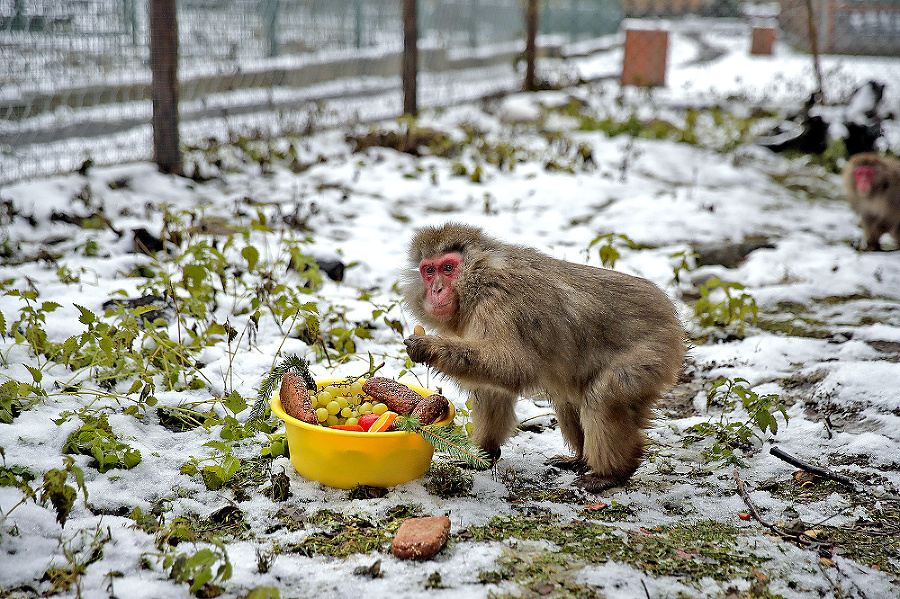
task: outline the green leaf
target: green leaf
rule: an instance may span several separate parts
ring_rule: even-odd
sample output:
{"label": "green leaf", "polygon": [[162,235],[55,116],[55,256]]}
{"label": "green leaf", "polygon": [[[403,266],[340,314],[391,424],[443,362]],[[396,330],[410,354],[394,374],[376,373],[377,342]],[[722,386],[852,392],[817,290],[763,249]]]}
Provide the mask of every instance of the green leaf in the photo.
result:
{"label": "green leaf", "polygon": [[213,322],[206,328],[206,334],[210,336],[217,335],[224,335],[230,333],[231,327],[227,328],[223,325],[215,322]]}
{"label": "green leaf", "polygon": [[42,373],[40,369],[24,364],[25,368],[28,369],[32,376],[33,380],[35,384],[39,384],[42,379]]}
{"label": "green leaf", "polygon": [[248,404],[240,394],[236,391],[232,391],[228,396],[224,398],[223,403],[227,409],[234,414],[238,414],[247,408]]}
{"label": "green leaf", "polygon": [[142,458],[139,450],[135,449],[126,449],[123,458],[122,463],[125,469],[130,469],[134,467],[140,463]]}
{"label": "green leaf", "polygon": [[77,304],[74,304],[81,314],[79,318],[79,322],[83,324],[88,325],[92,324],[97,318],[95,314],[86,308]]}
{"label": "green leaf", "polygon": [[206,489],[213,491],[220,489],[224,484],[226,480],[225,470],[221,466],[215,465],[206,465],[202,471],[202,475]]}
{"label": "green leaf", "polygon": [[207,269],[201,265],[195,264],[189,264],[184,266],[183,270],[184,284],[186,289],[191,292],[202,284],[207,275]]}
{"label": "green leaf", "polygon": [[246,597],[246,599],[280,599],[280,590],[276,587],[256,587],[250,591]]}
{"label": "green leaf", "polygon": [[59,303],[51,301],[47,301],[42,303],[40,310],[43,312],[52,312],[61,307]]}
{"label": "green leaf", "polygon": [[209,448],[217,449],[223,452],[230,452],[230,449],[228,445],[221,441],[213,440],[203,444]]}
{"label": "green leaf", "polygon": [[56,511],[57,515],[57,520],[61,526],[64,526],[73,505],[77,494],[74,488],[65,484],[68,474],[65,470],[52,469],[44,474],[44,483],[42,487],[41,502],[45,503],[49,500]]}
{"label": "green leaf", "polygon": [[231,478],[239,469],[241,464],[241,460],[230,454],[223,456],[222,464],[222,468],[225,475],[225,481]]}
{"label": "green leaf", "polygon": [[259,253],[257,249],[251,246],[247,246],[241,251],[241,255],[244,257],[248,264],[248,270],[253,271],[258,263],[259,257]]}

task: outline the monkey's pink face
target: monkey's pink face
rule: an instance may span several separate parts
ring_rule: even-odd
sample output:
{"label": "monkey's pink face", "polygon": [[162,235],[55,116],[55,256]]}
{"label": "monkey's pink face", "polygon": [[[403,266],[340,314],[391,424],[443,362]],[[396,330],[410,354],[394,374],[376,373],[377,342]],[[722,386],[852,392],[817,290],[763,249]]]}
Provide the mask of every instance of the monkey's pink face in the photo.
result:
{"label": "monkey's pink face", "polygon": [[435,258],[422,260],[419,266],[425,289],[424,307],[432,315],[440,319],[449,319],[457,310],[458,299],[454,284],[462,263],[462,257],[459,253],[451,252]]}
{"label": "monkey's pink face", "polygon": [[867,193],[870,191],[875,174],[875,168],[870,166],[861,166],[854,169],[853,174],[856,184],[857,191],[863,193]]}

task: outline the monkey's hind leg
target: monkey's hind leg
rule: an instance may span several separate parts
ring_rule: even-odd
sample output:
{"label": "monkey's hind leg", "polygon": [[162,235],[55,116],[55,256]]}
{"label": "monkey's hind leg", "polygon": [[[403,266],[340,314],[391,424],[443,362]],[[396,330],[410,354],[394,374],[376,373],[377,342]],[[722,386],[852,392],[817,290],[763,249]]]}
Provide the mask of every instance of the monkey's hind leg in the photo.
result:
{"label": "monkey's hind leg", "polygon": [[643,459],[646,438],[644,431],[650,424],[653,405],[661,394],[665,379],[670,378],[665,364],[652,360],[640,360],[647,355],[640,351],[630,353],[611,366],[588,390],[580,416],[584,437],[584,458],[592,471],[577,478],[576,484],[591,492],[596,492],[625,483],[640,465]]}
{"label": "monkey's hind leg", "polygon": [[642,428],[628,406],[619,402],[611,401],[605,410],[585,410],[581,416],[585,432],[584,460],[591,471],[576,478],[576,484],[591,492],[599,492],[608,488],[623,485],[641,464],[644,454],[645,435]]}
{"label": "monkey's hind leg", "polygon": [[866,241],[866,249],[870,251],[882,251],[880,240],[883,234],[887,232],[887,227],[878,215],[869,214],[865,214],[862,219],[861,225],[864,230]]}
{"label": "monkey's hind leg", "polygon": [[570,402],[554,401],[554,407],[561,431],[566,444],[576,453],[572,456],[557,455],[545,461],[545,464],[562,469],[576,472],[582,474],[590,469],[583,456],[584,436],[579,417],[578,406]]}

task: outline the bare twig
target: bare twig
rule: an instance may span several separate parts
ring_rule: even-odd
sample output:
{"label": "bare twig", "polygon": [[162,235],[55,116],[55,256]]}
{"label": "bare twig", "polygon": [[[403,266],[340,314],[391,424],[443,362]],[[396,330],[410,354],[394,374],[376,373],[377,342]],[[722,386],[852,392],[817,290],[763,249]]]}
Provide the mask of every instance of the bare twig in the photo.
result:
{"label": "bare twig", "polygon": [[854,491],[868,494],[879,500],[883,500],[900,501],[900,496],[889,493],[880,494],[875,492],[870,485],[850,477],[804,461],[792,455],[785,452],[777,447],[772,447],[769,452],[774,456],[796,467],[826,479],[835,481],[851,487]]}
{"label": "bare twig", "polygon": [[840,586],[841,585],[836,584],[828,574],[827,569],[821,562],[818,565],[821,573],[823,577],[828,583],[831,588],[833,594],[836,599],[842,599],[846,597],[846,595]]}
{"label": "bare twig", "polygon": [[817,550],[824,548],[830,548],[832,544],[824,543],[802,532],[787,529],[781,526],[776,525],[763,519],[758,512],[756,507],[751,500],[736,468],[733,474],[736,481],[738,491],[754,519],[767,528],[779,536],[792,540],[802,547]]}
{"label": "bare twig", "polygon": [[852,478],[809,463],[805,462],[794,456],[785,452],[779,448],[774,446],[770,448],[770,453],[774,456],[794,466],[818,476],[850,486],[856,489],[862,485],[862,483]]}
{"label": "bare twig", "polygon": [[736,468],[733,474],[736,481],[738,492],[741,496],[750,511],[751,515],[761,524],[767,528],[771,529],[774,525],[764,520],[759,514],[755,506],[752,502],[744,486],[744,484],[740,477],[737,469]]}

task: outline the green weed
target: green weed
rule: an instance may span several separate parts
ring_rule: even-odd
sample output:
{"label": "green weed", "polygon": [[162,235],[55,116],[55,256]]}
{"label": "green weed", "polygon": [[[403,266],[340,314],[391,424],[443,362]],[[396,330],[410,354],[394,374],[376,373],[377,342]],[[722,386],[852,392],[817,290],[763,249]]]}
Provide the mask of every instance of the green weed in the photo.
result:
{"label": "green weed", "polygon": [[[761,441],[767,432],[774,435],[778,429],[778,424],[775,414],[780,412],[787,422],[786,408],[778,395],[770,394],[761,396],[750,388],[748,381],[741,378],[730,379],[718,378],[707,392],[707,410],[715,406],[722,406],[718,419],[695,425],[685,430],[684,445],[711,438],[713,443],[702,452],[707,460],[723,461],[728,464],[744,466],[738,450],[745,451],[751,450],[754,441]],[[734,420],[733,416],[738,406],[747,413],[747,420]]]}
{"label": "green weed", "polygon": [[[70,434],[63,448],[63,453],[88,455],[94,458],[96,468],[101,472],[106,472],[111,469],[118,468],[130,469],[142,462],[140,451],[131,447],[117,438],[109,424],[106,413],[93,414],[85,410],[81,410],[78,414],[83,423],[81,427]],[[56,422],[61,423],[69,417],[65,415]]]}
{"label": "green weed", "polygon": [[654,576],[677,576],[685,582],[698,582],[706,576],[716,580],[728,580],[738,577],[755,578],[754,569],[766,559],[737,550],[738,531],[730,525],[709,521],[624,531],[612,526],[586,520],[565,522],[557,516],[540,514],[527,517],[494,518],[488,525],[467,529],[474,541],[484,541],[514,539],[550,542],[553,548],[530,551],[527,560],[514,551],[511,560],[500,560],[501,570],[490,576],[517,582],[530,589],[541,580],[544,565],[569,563],[578,570],[584,564],[612,561],[625,563]]}
{"label": "green weed", "polygon": [[[756,325],[758,314],[758,307],[755,300],[750,294],[743,292],[746,286],[735,282],[723,282],[717,277],[713,277],[704,284],[700,285],[699,289],[701,297],[694,302],[694,315],[699,325],[706,330],[712,329],[733,337],[742,338],[747,320]],[[724,295],[723,299],[716,298]]]}
{"label": "green weed", "polygon": [[[80,489],[86,503],[88,494],[84,481],[83,471],[75,463],[73,457],[63,456],[64,465],[62,469],[50,469],[43,475],[43,483],[36,488],[31,484],[35,477],[28,468],[13,466],[8,468],[5,464],[5,452],[0,446],[0,457],[4,457],[4,464],[0,469],[0,486],[13,486],[23,493],[23,498],[5,511],[0,508],[0,524],[4,523],[9,516],[15,509],[29,501],[45,505],[49,502],[53,506],[59,526],[64,526]],[[74,481],[76,487],[66,484],[70,476]]]}
{"label": "green weed", "polygon": [[606,268],[614,268],[616,262],[621,256],[620,249],[629,249],[631,250],[640,249],[639,245],[626,235],[609,232],[599,235],[592,240],[585,251],[587,255],[591,249],[598,245],[597,252],[602,264]]}

